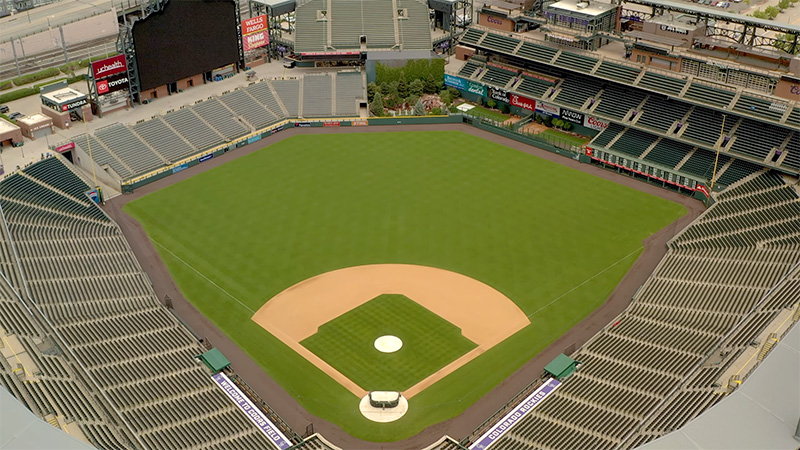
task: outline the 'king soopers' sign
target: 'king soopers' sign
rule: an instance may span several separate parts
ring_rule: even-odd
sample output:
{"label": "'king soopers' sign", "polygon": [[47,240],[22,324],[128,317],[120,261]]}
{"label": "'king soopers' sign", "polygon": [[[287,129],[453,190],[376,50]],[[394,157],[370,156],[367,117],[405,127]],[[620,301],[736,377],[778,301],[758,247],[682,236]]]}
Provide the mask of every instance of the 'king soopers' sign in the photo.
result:
{"label": "'king soopers' sign", "polygon": [[488,448],[516,423],[524,417],[561,385],[561,381],[551,378],[521,402],[510,412],[506,415],[469,447],[470,450],[484,450]]}
{"label": "'king soopers' sign", "polygon": [[291,442],[277,428],[239,389],[224,373],[220,372],[211,377],[217,384],[233,401],[247,416],[252,422],[256,424],[267,437],[280,449],[287,449],[292,446]]}

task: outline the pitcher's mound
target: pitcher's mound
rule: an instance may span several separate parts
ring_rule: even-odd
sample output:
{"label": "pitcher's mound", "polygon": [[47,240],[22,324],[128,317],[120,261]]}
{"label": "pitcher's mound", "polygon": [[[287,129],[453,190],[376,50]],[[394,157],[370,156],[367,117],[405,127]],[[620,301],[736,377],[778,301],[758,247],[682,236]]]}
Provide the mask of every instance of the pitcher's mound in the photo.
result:
{"label": "pitcher's mound", "polygon": [[397,407],[385,408],[371,406],[370,395],[369,393],[360,400],[359,408],[362,415],[373,422],[386,423],[398,420],[408,411],[408,400],[400,394]]}
{"label": "pitcher's mound", "polygon": [[398,351],[402,347],[403,343],[401,339],[395,336],[390,335],[386,335],[380,337],[375,340],[374,344],[375,348],[381,352],[386,353],[392,353]]}

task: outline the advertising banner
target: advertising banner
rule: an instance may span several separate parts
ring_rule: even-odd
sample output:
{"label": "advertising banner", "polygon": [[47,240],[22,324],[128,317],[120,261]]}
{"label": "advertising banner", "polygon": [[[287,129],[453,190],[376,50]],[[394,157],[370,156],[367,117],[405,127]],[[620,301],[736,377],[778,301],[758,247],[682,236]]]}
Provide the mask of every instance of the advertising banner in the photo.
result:
{"label": "advertising banner", "polygon": [[63,152],[71,150],[75,148],[75,142],[71,142],[66,144],[56,147],[55,151],[58,153],[63,153]]}
{"label": "advertising banner", "polygon": [[247,144],[250,144],[258,141],[261,140],[261,136],[260,134],[249,137],[247,140]]}
{"label": "advertising banner", "polygon": [[127,71],[127,67],[125,55],[118,55],[98,61],[92,62],[92,69],[95,80],[100,79],[123,72]]}
{"label": "advertising banner", "polygon": [[588,128],[601,131],[607,128],[609,124],[609,122],[598,118],[593,116],[585,116],[583,125]]}
{"label": "advertising banner", "polygon": [[540,101],[536,103],[535,110],[536,112],[556,118],[560,117],[560,109],[558,106],[545,103]]}
{"label": "advertising banner", "polygon": [[324,127],[338,127],[340,126],[340,122],[338,121],[327,121],[323,122],[323,124]]}
{"label": "advertising banner", "polygon": [[489,94],[489,98],[498,101],[509,103],[510,101],[509,95],[508,91],[493,87],[488,88]]}
{"label": "advertising banner", "polygon": [[268,33],[265,29],[264,31],[262,31],[243,36],[243,48],[245,52],[254,49],[266,46],[269,44],[269,37]]}
{"label": "advertising banner", "polygon": [[561,382],[556,379],[551,378],[538,388],[506,415],[469,447],[470,450],[484,450],[488,448],[517,422],[528,414],[548,396],[561,386]]}
{"label": "advertising banner", "polygon": [[453,87],[460,90],[466,90],[466,80],[462,79],[462,78],[447,74],[444,74],[444,81],[446,86]]}
{"label": "advertising banner", "polygon": [[99,204],[101,200],[99,189],[94,189],[90,190],[85,192],[85,193],[91,200],[97,204]]}
{"label": "advertising banner", "polygon": [[584,125],[584,114],[579,112],[563,108],[561,108],[561,119],[580,125]]}
{"label": "advertising banner", "polygon": [[532,111],[536,111],[536,101],[532,99],[514,94],[510,94],[510,105],[517,106]]}
{"label": "advertising banner", "polygon": [[173,167],[172,172],[173,174],[178,173],[184,170],[188,169],[188,163],[184,163]]}
{"label": "advertising banner", "polygon": [[266,15],[262,15],[248,19],[242,20],[242,35],[245,36],[256,32],[263,31],[267,31],[267,19]]}
{"label": "advertising banner", "polygon": [[368,120],[355,120],[351,122],[351,126],[368,126]]}
{"label": "advertising banner", "polygon": [[88,102],[85,98],[71,103],[62,105],[61,110],[62,108],[62,112],[77,109],[82,106],[88,104]]}
{"label": "advertising banner", "polygon": [[263,412],[258,408],[253,403],[223,372],[212,375],[213,380],[254,424],[266,435],[275,446],[282,450],[288,449],[294,445]]}
{"label": "advertising banner", "polygon": [[313,123],[309,122],[295,122],[294,126],[297,127],[311,127]]}
{"label": "advertising banner", "polygon": [[211,153],[200,157],[198,161],[201,163],[209,160],[213,158],[215,154]]}
{"label": "advertising banner", "polygon": [[125,73],[117,75],[117,76],[96,81],[97,91],[98,95],[102,95],[128,88],[129,84],[129,81]]}

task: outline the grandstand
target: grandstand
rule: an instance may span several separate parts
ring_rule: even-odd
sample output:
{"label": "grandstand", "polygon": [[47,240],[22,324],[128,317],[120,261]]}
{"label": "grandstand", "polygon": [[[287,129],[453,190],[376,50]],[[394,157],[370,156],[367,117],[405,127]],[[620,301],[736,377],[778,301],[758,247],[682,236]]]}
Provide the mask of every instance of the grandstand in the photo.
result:
{"label": "grandstand", "polygon": [[784,319],[798,304],[798,296],[784,294],[797,288],[796,274],[800,260],[800,195],[795,187],[786,184],[781,176],[772,172],[762,171],[735,183],[718,197],[718,201],[670,242],[667,254],[636,296],[627,310],[573,355],[581,364],[579,370],[539,408],[520,421],[491,448],[496,449],[534,448],[634,448],[682,426],[722,399],[738,383],[753,342],[759,346],[767,341],[765,334],[778,319]]}
{"label": "grandstand", "polygon": [[86,162],[90,153],[96,164],[111,177],[104,180],[110,184],[115,185],[165,167],[207,150],[230,142],[249,134],[262,131],[289,118],[354,117],[360,115],[359,104],[366,99],[366,87],[363,74],[357,70],[310,75],[303,78],[264,80],[166,113],[131,125],[117,123],[98,129],[88,137],[84,134],[74,137],[78,150],[86,155]]}
{"label": "grandstand", "polygon": [[427,2],[418,0],[398,0],[394,2],[378,2],[366,0],[338,0],[334,2],[319,0],[302,0],[297,2],[295,12],[297,27],[295,35],[294,50],[300,57],[317,53],[356,52],[379,50],[407,51],[412,50],[430,50],[432,46]]}
{"label": "grandstand", "polygon": [[271,449],[276,447],[214,383],[206,369],[194,360],[205,349],[160,303],[118,227],[84,193],[90,188],[58,158],[49,158],[9,177],[0,184],[1,240],[4,264],[0,288],[0,316],[3,327],[3,342],[19,344],[13,357],[0,358],[0,375],[3,385],[40,417],[51,417],[51,424],[72,429],[97,448],[247,448]]}

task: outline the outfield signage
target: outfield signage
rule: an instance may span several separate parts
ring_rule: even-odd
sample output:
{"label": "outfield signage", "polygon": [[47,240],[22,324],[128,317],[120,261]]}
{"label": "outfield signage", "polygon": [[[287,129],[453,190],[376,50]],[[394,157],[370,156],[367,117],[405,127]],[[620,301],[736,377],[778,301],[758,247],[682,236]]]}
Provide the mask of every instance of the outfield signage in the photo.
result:
{"label": "outfield signage", "polygon": [[340,126],[340,122],[338,121],[327,121],[323,122],[323,124],[324,127],[338,127]]}
{"label": "outfield signage", "polygon": [[287,438],[266,416],[261,410],[257,408],[225,374],[221,372],[211,376],[216,383],[233,401],[258,428],[281,450],[287,449],[293,445]]}
{"label": "outfield signage", "polygon": [[212,153],[211,153],[200,157],[198,161],[201,163],[209,160],[213,158],[214,154]]}
{"label": "outfield signage", "polygon": [[188,168],[188,163],[182,163],[172,168],[172,173],[174,174],[182,171]]}
{"label": "outfield signage", "polygon": [[561,386],[561,382],[556,379],[551,378],[531,394],[506,415],[469,447],[470,450],[483,450],[488,448],[508,431],[512,427],[529,413],[554,391]]}
{"label": "outfield signage", "polygon": [[445,74],[445,85],[456,88],[462,91],[466,91],[483,97],[487,97],[487,88],[482,84],[473,82],[453,75]]}
{"label": "outfield signage", "polygon": [[598,118],[593,116],[588,116],[588,115],[584,117],[584,126],[588,128],[600,131],[605,130],[609,126],[609,122]]}
{"label": "outfield signage", "polygon": [[88,102],[86,98],[82,98],[82,99],[66,104],[65,104],[61,106],[62,112],[69,111],[79,108],[87,104],[88,104]]}
{"label": "outfield signage", "polygon": [[91,66],[94,79],[97,80],[104,78],[123,72],[127,72],[127,67],[125,55],[117,55],[112,57],[97,61],[92,62]]}
{"label": "outfield signage", "polygon": [[510,104],[514,106],[520,107],[532,111],[536,111],[536,101],[532,99],[522,96],[515,94],[510,94]]}
{"label": "outfield signage", "polygon": [[579,112],[564,108],[561,108],[561,119],[580,125],[584,125],[584,114]]}
{"label": "outfield signage", "polygon": [[510,102],[509,94],[506,90],[493,87],[489,87],[488,91],[489,93],[489,98],[494,100],[503,102],[508,103]]}
{"label": "outfield signage", "polygon": [[368,126],[368,120],[355,120],[351,122],[351,126]]}
{"label": "outfield signage", "polygon": [[546,103],[540,101],[536,103],[535,111],[545,115],[557,118],[560,116],[560,107]]}
{"label": "outfield signage", "polygon": [[262,136],[260,135],[262,134],[258,134],[247,138],[247,144],[251,144],[260,140]]}
{"label": "outfield signage", "polygon": [[95,188],[85,192],[85,193],[94,203],[99,204],[101,200],[99,188]]}
{"label": "outfield signage", "polygon": [[117,91],[123,89],[127,88],[129,84],[129,80],[126,74],[121,74],[114,77],[96,81],[97,91],[98,95],[102,95]]}
{"label": "outfield signage", "polygon": [[257,48],[266,47],[269,43],[269,36],[266,30],[243,36],[243,50],[246,52]]}

